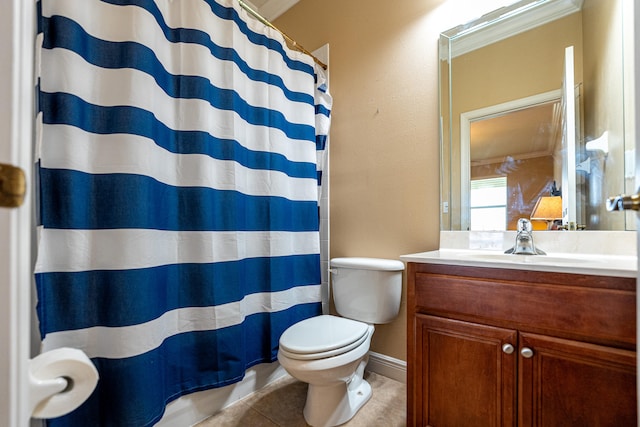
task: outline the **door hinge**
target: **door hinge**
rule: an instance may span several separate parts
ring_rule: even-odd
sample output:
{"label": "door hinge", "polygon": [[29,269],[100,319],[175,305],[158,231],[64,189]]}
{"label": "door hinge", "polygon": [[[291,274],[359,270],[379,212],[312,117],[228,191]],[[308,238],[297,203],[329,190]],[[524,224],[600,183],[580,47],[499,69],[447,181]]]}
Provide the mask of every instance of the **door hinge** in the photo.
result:
{"label": "door hinge", "polygon": [[24,171],[20,168],[12,165],[0,163],[0,207],[14,208],[22,205],[26,191],[26,179]]}

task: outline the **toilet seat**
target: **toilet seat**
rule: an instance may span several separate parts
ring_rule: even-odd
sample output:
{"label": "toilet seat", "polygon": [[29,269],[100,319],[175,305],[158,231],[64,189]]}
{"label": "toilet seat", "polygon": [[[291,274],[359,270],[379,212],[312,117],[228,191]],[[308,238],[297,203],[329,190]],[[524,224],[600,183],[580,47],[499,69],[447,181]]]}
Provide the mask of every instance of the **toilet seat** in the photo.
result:
{"label": "toilet seat", "polygon": [[345,353],[359,346],[369,337],[369,327],[366,323],[330,315],[322,315],[302,321],[288,328],[282,335],[280,339],[280,352],[291,359],[300,360],[312,360],[330,357]]}

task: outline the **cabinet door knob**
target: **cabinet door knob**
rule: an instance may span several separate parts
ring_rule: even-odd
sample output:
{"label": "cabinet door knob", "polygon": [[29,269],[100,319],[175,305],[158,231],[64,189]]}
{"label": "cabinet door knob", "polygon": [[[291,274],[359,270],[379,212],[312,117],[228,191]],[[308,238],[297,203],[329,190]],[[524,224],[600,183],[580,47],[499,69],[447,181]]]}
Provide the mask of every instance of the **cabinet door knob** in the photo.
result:
{"label": "cabinet door knob", "polygon": [[529,358],[533,357],[533,350],[527,347],[525,347],[521,349],[520,354],[525,358]]}
{"label": "cabinet door knob", "polygon": [[514,348],[512,344],[507,343],[502,346],[502,351],[507,354],[511,354],[514,352]]}

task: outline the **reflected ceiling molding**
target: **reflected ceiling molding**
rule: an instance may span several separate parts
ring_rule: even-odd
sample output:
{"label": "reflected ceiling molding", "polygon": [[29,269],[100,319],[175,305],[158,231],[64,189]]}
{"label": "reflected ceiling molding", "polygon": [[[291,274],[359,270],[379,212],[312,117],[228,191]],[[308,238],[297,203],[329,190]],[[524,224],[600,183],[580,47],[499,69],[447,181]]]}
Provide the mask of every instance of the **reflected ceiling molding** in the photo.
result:
{"label": "reflected ceiling molding", "polygon": [[515,155],[511,155],[507,157],[503,156],[478,160],[470,160],[470,166],[473,167],[504,163],[505,161],[514,162],[548,156],[552,154],[547,150],[541,151],[519,154]]}
{"label": "reflected ceiling molding", "polygon": [[[440,59],[453,58],[512,36],[529,30],[580,11],[584,0],[523,0],[486,14],[475,20],[442,33],[445,37],[441,37]],[[447,50],[445,36],[449,40],[449,45]],[[450,43],[455,40],[455,44]]]}

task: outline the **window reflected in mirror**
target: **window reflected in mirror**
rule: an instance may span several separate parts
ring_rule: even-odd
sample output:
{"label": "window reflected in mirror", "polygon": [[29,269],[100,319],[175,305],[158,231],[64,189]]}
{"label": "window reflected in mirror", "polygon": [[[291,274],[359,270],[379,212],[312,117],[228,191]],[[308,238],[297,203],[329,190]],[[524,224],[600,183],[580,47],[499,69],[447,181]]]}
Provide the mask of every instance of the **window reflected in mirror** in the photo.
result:
{"label": "window reflected in mirror", "polygon": [[500,230],[506,230],[506,225],[508,220],[507,213],[507,176],[490,178],[476,179],[472,177],[470,191],[470,230],[475,231]]}

